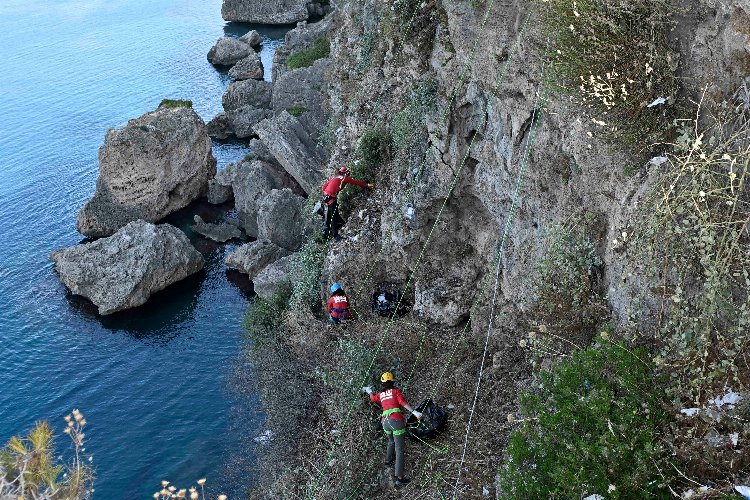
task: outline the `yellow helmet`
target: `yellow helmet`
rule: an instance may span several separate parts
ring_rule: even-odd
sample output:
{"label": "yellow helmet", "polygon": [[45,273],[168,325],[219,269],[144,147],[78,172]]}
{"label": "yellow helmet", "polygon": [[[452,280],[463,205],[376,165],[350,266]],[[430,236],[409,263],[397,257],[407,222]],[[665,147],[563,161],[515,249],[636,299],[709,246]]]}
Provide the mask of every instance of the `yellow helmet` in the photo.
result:
{"label": "yellow helmet", "polygon": [[392,373],[388,371],[389,372],[384,372],[381,376],[380,381],[381,379],[381,383],[384,383],[388,381],[395,381],[395,377]]}

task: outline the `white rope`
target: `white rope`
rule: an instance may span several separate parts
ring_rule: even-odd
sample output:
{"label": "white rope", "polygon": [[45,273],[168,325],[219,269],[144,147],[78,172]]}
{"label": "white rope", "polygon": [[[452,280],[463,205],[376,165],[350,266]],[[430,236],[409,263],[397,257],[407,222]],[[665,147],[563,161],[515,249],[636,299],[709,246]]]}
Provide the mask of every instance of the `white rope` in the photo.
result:
{"label": "white rope", "polygon": [[525,149],[522,155],[512,203],[503,232],[500,244],[498,265],[496,267],[496,274],[495,283],[487,333],[485,339],[483,352],[473,400],[470,411],[458,473],[453,489],[453,498],[457,499],[462,470],[468,447],[468,442],[482,379],[495,312],[497,295],[499,286],[500,262],[511,225],[517,207],[524,176],[528,154],[533,140],[536,121],[537,109],[541,90],[544,84],[544,71],[546,61],[542,66],[542,79],[536,93],[532,114],[531,126]]}

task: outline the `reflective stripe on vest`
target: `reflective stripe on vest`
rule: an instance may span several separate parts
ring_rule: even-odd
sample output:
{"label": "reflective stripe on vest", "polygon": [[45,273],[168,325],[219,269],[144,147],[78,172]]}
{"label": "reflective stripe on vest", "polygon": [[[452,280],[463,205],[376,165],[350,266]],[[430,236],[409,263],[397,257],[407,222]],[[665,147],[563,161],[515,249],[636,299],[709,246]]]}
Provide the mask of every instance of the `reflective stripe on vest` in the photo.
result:
{"label": "reflective stripe on vest", "polygon": [[402,435],[406,433],[406,429],[401,429],[399,430],[384,430],[385,434],[389,436],[391,435],[398,436]]}

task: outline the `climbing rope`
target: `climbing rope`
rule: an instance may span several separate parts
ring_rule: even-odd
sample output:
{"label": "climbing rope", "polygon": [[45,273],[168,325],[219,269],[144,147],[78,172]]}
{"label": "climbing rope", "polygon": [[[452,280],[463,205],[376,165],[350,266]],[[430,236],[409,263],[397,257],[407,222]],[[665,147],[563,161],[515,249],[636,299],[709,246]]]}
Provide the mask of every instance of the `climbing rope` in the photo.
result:
{"label": "climbing rope", "polygon": [[[507,239],[507,234],[511,225],[517,209],[520,192],[525,178],[525,174],[528,164],[528,157],[536,139],[538,124],[541,119],[542,112],[548,91],[546,82],[542,81],[540,84],[541,95],[538,89],[537,96],[541,96],[537,109],[539,110],[539,116],[536,123],[532,123],[532,128],[524,157],[522,161],[516,183],[516,188],[510,211],[506,222],[503,239],[494,259],[493,264],[485,275],[480,292],[475,299],[470,310],[469,318],[454,344],[448,359],[443,365],[440,375],[433,385],[429,397],[434,398],[438,387],[442,382],[449,365],[451,364],[460,343],[465,337],[466,332],[474,317],[480,302],[483,299],[493,273],[497,274],[504,251],[504,243]],[[435,452],[430,452],[428,458]]]}
{"label": "climbing rope", "polygon": [[[441,218],[449,199],[452,195],[465,165],[465,160],[469,157],[466,154],[458,170],[453,176],[453,180],[439,210],[436,218],[421,249],[416,261],[410,271],[404,290],[405,292],[409,288],[416,272],[419,267],[436,228]],[[377,345],[371,361],[363,377],[362,385],[365,385],[371,372],[374,367],[375,361],[393,325],[397,312],[403,301],[404,295],[402,294],[389,319]],[[472,56],[476,51],[479,40],[483,33],[491,10],[494,5],[495,0],[490,0],[481,25],[472,47]],[[348,409],[344,419],[336,442],[340,442],[340,435],[343,434],[343,430],[348,424],[357,402],[357,395],[355,395]],[[316,478],[311,495],[316,491],[322,478],[335,451],[335,448],[328,453],[328,458],[321,468]],[[453,92],[457,93],[457,89]]]}
{"label": "climbing rope", "polygon": [[[489,317],[488,327],[481,359],[479,373],[475,388],[474,396],[470,410],[464,441],[463,449],[458,469],[458,474],[454,487],[454,500],[457,496],[462,470],[466,455],[471,428],[484,369],[490,336],[494,319],[500,272],[500,265],[496,266],[492,304]],[[502,256],[518,203],[521,188],[523,184],[525,169],[533,137],[530,135],[527,141],[526,149],[522,156],[522,164],[519,168],[519,175],[516,184],[510,211],[507,218],[500,243],[498,253]],[[545,64],[543,64],[541,74],[542,83],[537,91],[534,102],[532,116],[532,127],[536,126],[537,108],[544,79],[545,71]]]}

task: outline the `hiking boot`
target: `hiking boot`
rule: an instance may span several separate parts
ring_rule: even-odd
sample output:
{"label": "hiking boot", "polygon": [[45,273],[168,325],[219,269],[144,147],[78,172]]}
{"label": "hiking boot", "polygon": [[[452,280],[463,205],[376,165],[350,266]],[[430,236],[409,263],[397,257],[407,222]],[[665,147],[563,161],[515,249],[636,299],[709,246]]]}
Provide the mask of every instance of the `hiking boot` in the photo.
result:
{"label": "hiking boot", "polygon": [[400,488],[404,486],[410,482],[410,479],[406,478],[397,478],[394,483],[394,484],[396,488]]}

